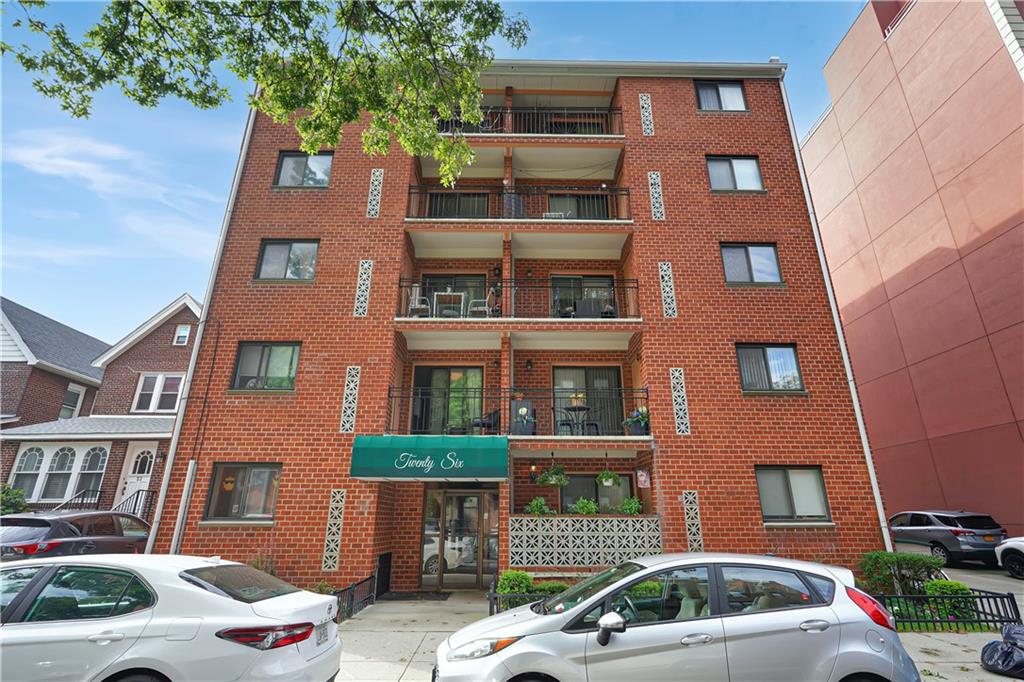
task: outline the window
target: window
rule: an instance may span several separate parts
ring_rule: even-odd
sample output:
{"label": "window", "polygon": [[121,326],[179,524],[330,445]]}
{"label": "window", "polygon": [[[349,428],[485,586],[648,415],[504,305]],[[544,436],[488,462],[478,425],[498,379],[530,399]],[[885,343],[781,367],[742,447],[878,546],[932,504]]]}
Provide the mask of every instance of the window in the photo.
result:
{"label": "window", "polygon": [[799,607],[813,605],[815,601],[808,588],[796,573],[782,570],[742,566],[723,566],[721,570],[725,586],[728,612],[734,613],[755,612]]}
{"label": "window", "polygon": [[716,81],[696,81],[698,101],[698,109],[705,111],[745,111],[746,107],[743,90],[742,82]]}
{"label": "window", "polygon": [[598,483],[595,478],[596,474],[574,475],[569,475],[569,484],[561,489],[561,508],[563,513],[567,513],[572,504],[581,498],[587,498],[597,502],[601,512],[612,512],[620,506],[624,500],[632,496],[632,480],[630,476],[625,474],[620,474],[620,481],[618,485],[606,486]]}
{"label": "window", "polygon": [[914,527],[930,527],[934,525],[931,519],[927,515],[918,513],[911,515],[909,526]]}
{"label": "window", "polygon": [[28,585],[45,566],[21,568],[9,568],[0,572],[0,612],[1,614]]}
{"label": "window", "polygon": [[803,391],[802,379],[797,359],[795,346],[737,345],[737,352],[740,370],[742,389],[746,391]]}
{"label": "window", "polygon": [[829,603],[833,600],[836,587],[834,582],[830,579],[820,576],[804,573],[804,578],[812,585],[824,602]]}
{"label": "window", "polygon": [[120,515],[116,517],[120,523],[122,535],[126,537],[147,537],[149,532],[148,526],[141,521],[133,517],[124,515]]}
{"label": "window", "polygon": [[96,568],[78,567],[61,567],[35,599],[24,618],[25,622],[57,621],[102,618],[123,614],[151,606],[154,601],[153,596],[137,578],[127,572]]}
{"label": "window", "polygon": [[778,283],[782,281],[778,262],[776,246],[771,244],[721,244],[721,252],[726,282],[733,283]]}
{"label": "window", "polygon": [[207,504],[206,519],[219,519],[268,520],[273,518],[277,495],[280,473],[280,464],[216,464],[211,482],[211,488]]}
{"label": "window", "polygon": [[747,157],[707,157],[707,163],[711,189],[731,191],[739,190],[754,191],[763,190],[763,186],[757,158]]}
{"label": "window", "polygon": [[142,374],[140,378],[133,409],[134,412],[173,412],[177,409],[180,390],[183,376],[179,374]]}
{"label": "window", "polygon": [[253,567],[244,565],[221,565],[190,569],[178,574],[184,580],[215,593],[248,604],[298,592],[298,588]]}
{"label": "window", "polygon": [[63,500],[67,490],[76,456],[75,450],[70,447],[61,447],[52,456],[40,496],[41,500]]}
{"label": "window", "polygon": [[281,280],[310,280],[314,279],[318,247],[318,241],[313,240],[290,241],[286,240],[262,240],[260,251],[256,279]]}
{"label": "window", "polygon": [[610,276],[551,276],[550,281],[552,306],[551,317],[599,318],[613,318],[617,316],[614,278]]}
{"label": "window", "polygon": [[87,527],[82,535],[95,536],[116,536],[120,534],[112,516],[108,514],[87,517]]}
{"label": "window", "polygon": [[104,473],[108,455],[106,448],[97,446],[90,448],[86,453],[80,471],[75,489],[75,493],[90,491],[98,496],[102,479]]}
{"label": "window", "polygon": [[293,390],[299,354],[300,343],[240,343],[232,388],[247,390]]}
{"label": "window", "polygon": [[412,434],[465,434],[480,433],[483,410],[483,367],[416,366],[413,372]]}
{"label": "window", "polygon": [[427,217],[438,218],[484,218],[488,217],[489,198],[487,193],[451,192],[429,192],[428,196]]}
{"label": "window", "polygon": [[704,566],[693,566],[660,573],[625,588],[611,597],[611,608],[622,615],[628,624],[679,621],[708,616],[710,611],[708,598],[709,592],[708,568]]}
{"label": "window", "polygon": [[762,466],[756,468],[756,477],[763,517],[764,521],[827,521],[831,519],[828,505],[821,467],[780,467]]}
{"label": "window", "polygon": [[594,436],[621,435],[624,430],[623,421],[625,416],[620,369],[616,366],[598,367],[553,367],[553,391],[554,435],[563,436],[583,435]]}
{"label": "window", "polygon": [[311,156],[301,152],[282,152],[279,159],[275,185],[283,187],[328,187],[334,153],[324,152]]}
{"label": "window", "polygon": [[10,487],[22,490],[27,499],[31,499],[35,489],[44,456],[43,450],[38,447],[30,447],[22,452],[13,473]]}
{"label": "window", "polygon": [[58,419],[65,419],[77,417],[79,413],[86,389],[82,386],[75,384],[69,384],[63,396],[61,407],[59,412]]}
{"label": "window", "polygon": [[892,517],[890,521],[890,527],[904,527],[909,525],[910,514],[899,514]]}
{"label": "window", "polygon": [[185,324],[177,325],[174,337],[172,341],[172,345],[177,346],[183,346],[187,345],[190,334],[191,325]]}
{"label": "window", "polygon": [[609,218],[609,212],[608,197],[603,194],[550,194],[548,198],[548,212],[560,214],[560,216],[551,216],[569,219],[591,220],[595,219],[604,220]]}

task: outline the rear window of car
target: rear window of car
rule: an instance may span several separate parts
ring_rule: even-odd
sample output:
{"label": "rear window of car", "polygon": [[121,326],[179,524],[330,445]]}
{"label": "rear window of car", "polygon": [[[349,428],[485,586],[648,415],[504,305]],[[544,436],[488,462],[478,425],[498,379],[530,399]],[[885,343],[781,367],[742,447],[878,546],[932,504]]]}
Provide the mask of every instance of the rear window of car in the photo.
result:
{"label": "rear window of car", "polygon": [[221,565],[186,570],[179,574],[181,578],[204,589],[246,603],[253,603],[300,591],[299,588],[255,568],[242,565]]}
{"label": "rear window of car", "polygon": [[811,574],[804,573],[804,576],[812,585],[826,603],[831,603],[835,592],[835,583],[831,580],[827,578]]}
{"label": "rear window of car", "polygon": [[49,523],[45,521],[32,519],[9,519],[5,518],[0,529],[0,542],[5,543],[30,542],[45,539],[51,527]]}
{"label": "rear window of car", "polygon": [[998,529],[1002,527],[990,516],[984,515],[973,515],[969,516],[965,516],[953,517],[961,528],[970,529]]}

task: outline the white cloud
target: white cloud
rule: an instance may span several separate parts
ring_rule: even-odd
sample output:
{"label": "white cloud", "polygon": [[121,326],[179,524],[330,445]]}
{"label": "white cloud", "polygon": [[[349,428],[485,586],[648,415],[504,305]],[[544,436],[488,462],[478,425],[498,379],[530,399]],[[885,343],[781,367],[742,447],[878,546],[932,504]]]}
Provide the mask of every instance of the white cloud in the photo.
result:
{"label": "white cloud", "polygon": [[119,217],[122,225],[134,234],[146,237],[167,251],[191,259],[207,262],[211,259],[216,246],[217,234],[200,228],[193,222],[173,217],[138,214],[126,214]]}
{"label": "white cloud", "polygon": [[61,242],[46,240],[29,239],[11,236],[4,239],[3,244],[3,258],[6,266],[14,265],[19,261],[25,260],[40,261],[56,265],[71,265],[108,257],[115,255],[114,251],[107,247],[91,245],[71,245]]}

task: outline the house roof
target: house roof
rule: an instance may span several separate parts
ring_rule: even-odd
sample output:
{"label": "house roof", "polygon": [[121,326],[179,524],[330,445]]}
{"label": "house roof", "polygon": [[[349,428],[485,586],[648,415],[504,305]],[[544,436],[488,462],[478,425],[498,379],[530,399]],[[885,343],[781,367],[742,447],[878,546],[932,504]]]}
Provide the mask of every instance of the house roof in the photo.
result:
{"label": "house roof", "polygon": [[30,364],[86,381],[87,383],[98,384],[102,377],[103,369],[92,364],[92,360],[110,347],[107,343],[54,320],[6,298],[0,298],[0,307],[4,325]]}
{"label": "house roof", "polygon": [[6,429],[0,432],[0,440],[12,440],[19,441],[32,440],[113,439],[125,437],[138,438],[171,438],[175,416],[88,416],[53,421]]}
{"label": "house roof", "polygon": [[108,363],[126,351],[152,331],[183,309],[187,307],[199,318],[201,311],[201,306],[190,294],[184,293],[171,303],[122,339],[92,360],[92,366],[103,369]]}

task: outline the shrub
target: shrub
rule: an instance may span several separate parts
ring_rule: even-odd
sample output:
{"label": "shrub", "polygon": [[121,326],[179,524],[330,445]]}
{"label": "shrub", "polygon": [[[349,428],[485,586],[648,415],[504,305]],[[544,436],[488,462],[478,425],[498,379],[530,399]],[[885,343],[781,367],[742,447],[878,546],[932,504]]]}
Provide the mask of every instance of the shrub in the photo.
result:
{"label": "shrub", "polygon": [[28,510],[28,505],[25,500],[24,493],[21,489],[13,488],[9,485],[5,483],[0,486],[0,515],[20,513]]}
{"label": "shrub", "polygon": [[662,588],[660,581],[650,580],[646,580],[631,586],[627,591],[630,597],[637,598],[642,598],[657,597],[661,596]]}
{"label": "shrub", "polygon": [[569,509],[570,513],[582,515],[594,515],[598,513],[598,506],[596,502],[588,498],[579,498]]}
{"label": "shrub", "polygon": [[[499,594],[533,594],[533,581],[530,575],[524,571],[514,570],[506,570],[499,577],[495,591]],[[528,597],[508,598],[499,597],[499,610],[505,610],[535,601]]]}
{"label": "shrub", "polygon": [[926,581],[923,586],[925,594],[933,596],[957,596],[962,595],[969,598],[961,599],[945,599],[932,602],[934,614],[938,619],[951,621],[960,620],[972,620],[977,618],[974,606],[973,592],[970,587],[959,581],[940,579]]}
{"label": "shrub", "polygon": [[639,515],[642,511],[642,502],[637,496],[631,496],[633,497],[626,498],[618,508],[618,513],[626,515]]}
{"label": "shrub", "polygon": [[320,581],[304,589],[308,591],[320,594],[332,594],[336,591],[334,587],[322,579]]}
{"label": "shrub", "polygon": [[558,581],[547,581],[533,584],[531,591],[536,594],[553,595],[558,594],[568,589],[569,585],[566,583]]}
{"label": "shrub", "polygon": [[256,569],[264,572],[272,576],[277,576],[273,558],[269,554],[265,554],[261,552],[256,555],[253,559],[248,562],[248,565]]}
{"label": "shrub", "polygon": [[873,595],[890,594],[921,594],[925,582],[941,576],[942,559],[928,555],[902,552],[873,551],[864,554],[857,565],[863,576],[864,590]]}
{"label": "shrub", "polygon": [[544,498],[539,496],[532,499],[524,508],[524,513],[534,515],[545,515],[556,514],[555,510],[551,509]]}

